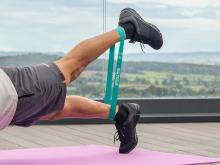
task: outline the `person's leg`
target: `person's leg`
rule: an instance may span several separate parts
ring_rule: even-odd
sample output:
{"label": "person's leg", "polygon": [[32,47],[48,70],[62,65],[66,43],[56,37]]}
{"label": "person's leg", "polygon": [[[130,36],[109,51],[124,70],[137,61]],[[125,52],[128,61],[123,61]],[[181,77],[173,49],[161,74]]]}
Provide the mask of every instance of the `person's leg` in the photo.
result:
{"label": "person's leg", "polygon": [[87,65],[97,58],[109,48],[120,40],[120,35],[114,30],[111,31],[106,33],[83,41],[77,45],[68,53],[62,58],[60,60],[56,61],[55,62],[64,75],[65,79],[65,82],[67,85],[71,83],[71,81],[75,80],[85,68]]}
{"label": "person's leg", "polygon": [[[67,85],[77,78],[87,65],[97,58],[109,48],[120,40],[120,35],[114,30],[103,34],[83,41],[76,46],[68,53],[62,58],[54,62],[59,68],[63,74],[65,78],[65,84]],[[107,119],[110,110],[109,105],[82,97],[78,96],[67,96],[65,101],[65,105],[63,109],[57,113],[53,113],[45,116],[40,119],[44,120],[58,120],[64,118],[102,118]],[[116,113],[118,111],[116,108]]]}
{"label": "person's leg", "polygon": [[[113,30],[104,34],[84,41],[79,44],[74,48],[63,58],[55,62],[63,73],[65,78],[66,85],[77,78],[82,71],[87,65],[98,57],[114,44],[118,42],[120,39],[119,33]],[[144,21],[138,13],[132,9],[127,8],[127,9],[122,10],[119,20],[119,25],[123,27],[125,31],[126,35],[126,39],[131,39],[131,42],[139,42],[149,44],[152,48],[157,49],[161,47],[163,43],[162,36],[159,30],[155,26]],[[114,119],[117,130],[118,136],[115,137],[116,140],[120,140],[119,153],[128,153],[135,148],[138,142],[138,137],[136,131],[136,125],[140,117],[140,105],[133,103],[125,103],[120,105]],[[47,119],[51,120],[64,118],[69,117],[92,118],[90,117],[107,118],[109,110],[109,105],[78,97],[72,96],[67,99],[64,107],[60,113],[52,114],[42,119]]]}
{"label": "person's leg", "polygon": [[[47,115],[41,118],[41,120],[59,120],[65,118],[96,118],[107,119],[109,114],[110,106],[106,104],[96,101],[88,99],[84,97],[79,96],[75,96],[71,95],[73,96],[67,96],[65,102],[64,107],[61,111]],[[118,109],[117,107],[116,112],[117,114]]]}
{"label": "person's leg", "polygon": [[[67,85],[77,78],[87,65],[97,58],[109,48],[120,40],[120,34],[114,30],[106,33],[81,42],[62,58],[55,62],[55,63],[63,74],[65,78],[65,84]],[[109,114],[110,107],[109,105],[82,97],[78,96],[67,96],[65,102],[63,109],[57,113],[53,113],[42,117],[41,120],[58,120],[64,118],[100,118],[107,119]],[[118,110],[116,107],[116,114]]]}

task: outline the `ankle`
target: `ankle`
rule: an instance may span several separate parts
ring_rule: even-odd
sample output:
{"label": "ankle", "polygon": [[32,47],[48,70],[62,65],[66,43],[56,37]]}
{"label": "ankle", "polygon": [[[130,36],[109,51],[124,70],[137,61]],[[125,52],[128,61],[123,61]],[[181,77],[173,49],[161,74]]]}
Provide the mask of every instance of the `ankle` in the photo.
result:
{"label": "ankle", "polygon": [[118,112],[116,113],[115,118],[114,120],[119,123],[122,123],[127,119],[128,113],[125,108],[126,107],[120,106],[118,108]]}
{"label": "ankle", "polygon": [[126,37],[126,39],[132,39],[134,35],[135,29],[134,25],[131,23],[129,22],[127,23],[119,25],[124,29]]}

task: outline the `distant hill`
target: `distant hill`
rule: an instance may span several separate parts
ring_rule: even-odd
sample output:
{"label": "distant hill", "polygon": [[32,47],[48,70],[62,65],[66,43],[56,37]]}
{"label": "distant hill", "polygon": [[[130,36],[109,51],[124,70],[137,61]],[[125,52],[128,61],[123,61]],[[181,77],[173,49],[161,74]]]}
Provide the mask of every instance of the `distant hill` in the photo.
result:
{"label": "distant hill", "polygon": [[[147,52],[143,53],[130,53],[124,54],[123,59],[123,61],[140,62],[151,62],[170,63],[185,63],[194,64],[215,65],[220,65],[220,52],[183,52],[157,53],[150,53]],[[61,57],[65,53],[61,52],[42,53],[24,52],[6,52],[0,51],[0,58],[4,57],[9,58],[9,57],[18,56],[17,59],[21,61],[14,64],[18,64],[21,62],[25,63],[26,62],[21,60],[23,59],[18,59],[23,57],[20,56],[25,56],[25,60],[32,59],[36,60],[37,63],[42,62],[42,59],[48,61]],[[10,60],[8,61],[9,65],[11,65]],[[104,59],[103,56],[99,59]],[[0,63],[1,65],[4,63]],[[13,58],[10,59],[13,60]]]}
{"label": "distant hill", "polygon": [[44,53],[40,52],[26,52],[12,51],[0,51],[0,57],[5,56],[10,56],[25,55],[33,55],[37,54],[48,55],[56,55],[61,56],[65,53],[61,52],[48,52]]}
{"label": "distant hill", "polygon": [[147,51],[144,55],[144,53],[140,54],[127,54],[124,56],[124,60],[127,61],[143,61],[160,62],[167,63],[165,62],[172,63],[185,63],[200,64],[219,65],[220,65],[220,52],[180,52],[162,53],[147,53]]}
{"label": "distant hill", "polygon": [[36,64],[43,63],[56,60],[62,57],[60,56],[55,54],[53,55],[49,54],[37,53],[26,53],[28,54],[19,55],[3,56],[1,57],[0,55],[0,66],[25,66],[32,65]]}
{"label": "distant hill", "polygon": [[[123,63],[123,73],[139,73],[145,70],[148,71],[168,72],[172,73],[185,74],[191,74],[212,75],[220,75],[220,65],[216,65],[212,64],[213,65],[203,63],[203,64],[197,63],[199,64],[193,63],[177,62],[173,62],[172,60],[164,62],[160,59],[155,62],[153,61],[145,61],[147,60],[139,61],[133,60],[129,61],[125,60]],[[6,56],[0,57],[0,66],[26,66],[53,61],[61,58],[63,56],[61,56],[54,54],[54,55],[42,53],[26,53],[28,54],[10,56]],[[96,71],[103,71],[103,65],[104,61],[103,59],[99,59],[91,63],[87,68],[87,70]],[[138,55],[133,54],[132,59],[139,58],[138,56],[145,56],[144,54],[142,55]],[[209,56],[218,56],[215,54],[213,54]],[[131,57],[131,54],[128,54],[127,57]],[[215,62],[220,64],[220,60]],[[175,55],[180,57],[184,55],[182,55]],[[146,55],[146,57],[150,57]],[[164,57],[165,59],[165,55],[163,55]]]}

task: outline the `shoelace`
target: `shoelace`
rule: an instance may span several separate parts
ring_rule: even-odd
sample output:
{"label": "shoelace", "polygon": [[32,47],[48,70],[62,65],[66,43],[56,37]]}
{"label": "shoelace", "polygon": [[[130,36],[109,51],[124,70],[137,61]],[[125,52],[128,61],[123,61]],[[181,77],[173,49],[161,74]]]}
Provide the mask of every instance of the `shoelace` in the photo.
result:
{"label": "shoelace", "polygon": [[124,129],[122,128],[121,128],[117,130],[114,135],[114,145],[115,143],[115,142],[119,140],[122,141],[125,136],[122,130]]}
{"label": "shoelace", "polygon": [[143,41],[141,41],[140,44],[141,49],[144,54],[145,54],[145,52],[143,48],[145,48]]}
{"label": "shoelace", "polygon": [[[144,50],[145,46],[142,38],[140,36],[140,43],[139,41],[141,49],[144,54],[146,53]],[[137,42],[132,39],[128,42],[132,43],[136,43]],[[148,44],[152,41],[149,41],[145,44]]]}
{"label": "shoelace", "polygon": [[[146,53],[143,48],[145,48],[145,46],[143,41],[141,37],[140,38],[140,45],[141,49],[144,54]],[[149,44],[151,41],[150,40],[145,44]]]}
{"label": "shoelace", "polygon": [[[141,49],[144,54],[145,52],[143,48],[145,48],[144,44],[142,40],[140,40],[140,43],[139,41]],[[131,43],[135,43],[137,42],[131,39],[129,42]]]}
{"label": "shoelace", "polygon": [[119,131],[115,132],[114,137],[114,145],[116,141],[120,140],[118,132]]}

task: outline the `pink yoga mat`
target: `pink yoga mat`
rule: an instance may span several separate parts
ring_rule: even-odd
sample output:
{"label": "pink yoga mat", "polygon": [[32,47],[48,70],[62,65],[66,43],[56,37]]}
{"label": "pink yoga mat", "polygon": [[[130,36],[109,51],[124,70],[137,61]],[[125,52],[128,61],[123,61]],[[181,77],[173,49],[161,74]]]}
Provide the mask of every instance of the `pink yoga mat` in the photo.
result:
{"label": "pink yoga mat", "polygon": [[84,146],[62,147],[44,148],[24,149],[0,151],[0,165],[181,165],[198,164],[211,163],[215,163],[220,162],[220,158],[210,158],[206,157],[175,154],[159,152],[149,151],[141,149],[136,149],[129,154],[118,154],[118,148],[114,147],[94,145],[82,145]]}

